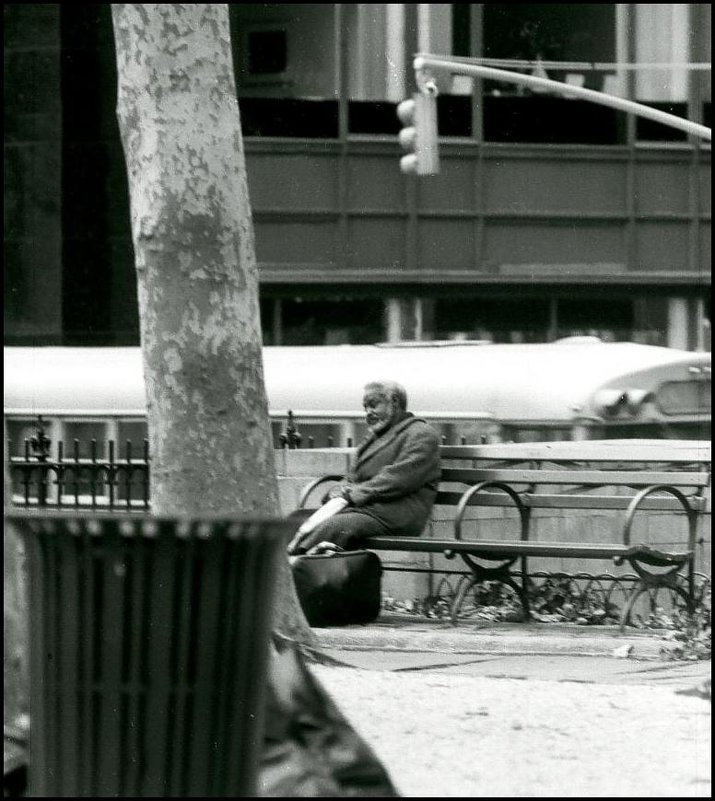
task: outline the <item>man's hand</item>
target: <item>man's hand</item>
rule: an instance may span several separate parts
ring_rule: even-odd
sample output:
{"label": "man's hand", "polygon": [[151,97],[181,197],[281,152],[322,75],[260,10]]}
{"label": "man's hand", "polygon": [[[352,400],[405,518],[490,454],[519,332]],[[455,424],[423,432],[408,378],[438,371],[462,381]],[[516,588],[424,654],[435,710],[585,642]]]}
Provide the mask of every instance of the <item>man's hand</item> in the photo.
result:
{"label": "man's hand", "polygon": [[351,489],[350,485],[340,484],[336,484],[326,494],[324,498],[324,503],[335,498],[343,498],[350,503],[350,493]]}

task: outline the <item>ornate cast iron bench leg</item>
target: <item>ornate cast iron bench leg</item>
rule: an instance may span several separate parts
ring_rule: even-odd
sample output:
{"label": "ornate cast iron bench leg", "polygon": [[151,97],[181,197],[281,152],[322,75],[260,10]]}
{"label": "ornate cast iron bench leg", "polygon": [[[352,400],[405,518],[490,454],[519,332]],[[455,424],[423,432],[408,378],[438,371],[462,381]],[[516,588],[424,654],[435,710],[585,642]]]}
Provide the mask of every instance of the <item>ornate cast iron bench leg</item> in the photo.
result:
{"label": "ornate cast iron bench leg", "polygon": [[[698,513],[691,506],[687,498],[678,488],[661,484],[647,487],[634,496],[626,512],[623,534],[623,541],[626,546],[630,545],[630,534],[635,514],[640,504],[647,496],[657,492],[664,492],[674,496],[680,503],[687,517],[688,529],[688,552],[681,555],[666,554],[646,545],[638,545],[613,559],[618,566],[626,559],[642,581],[640,587],[636,587],[628,600],[621,619],[621,631],[628,621],[636,600],[645,589],[667,587],[685,599],[688,615],[692,616],[694,609],[695,590],[694,581],[694,555]],[[688,564],[688,592],[677,584],[677,573]],[[672,567],[669,571],[659,574],[650,572],[645,565],[660,567]]]}
{"label": "ornate cast iron bench leg", "polygon": [[[636,546],[631,553],[625,554],[614,558],[615,564],[620,565],[626,560],[640,579],[640,583],[636,585],[631,593],[621,616],[620,626],[621,632],[630,621],[630,617],[636,601],[643,593],[653,589],[658,590],[662,588],[669,589],[683,598],[689,617],[694,613],[694,598],[691,590],[686,591],[677,581],[681,569],[692,561],[692,556],[675,557],[655,551],[646,546]],[[644,565],[663,567],[671,567],[668,571],[660,574],[650,572]]]}
{"label": "ornate cast iron bench leg", "polygon": [[470,591],[479,584],[491,581],[499,582],[508,586],[515,591],[521,603],[526,622],[531,619],[528,597],[525,587],[520,586],[511,575],[510,569],[518,557],[512,558],[497,567],[487,567],[473,561],[471,556],[464,554],[459,554],[470,569],[471,574],[460,586],[452,603],[450,612],[453,625],[457,624],[459,612]]}
{"label": "ornate cast iron bench leg", "polygon": [[[469,554],[461,553],[461,557],[471,570],[472,574],[468,581],[461,587],[454,600],[451,611],[452,622],[456,624],[458,613],[466,595],[476,584],[488,581],[498,581],[510,587],[517,593],[523,608],[526,622],[530,620],[530,612],[528,599],[526,570],[524,568],[522,587],[518,586],[511,574],[509,569],[519,557],[510,558],[497,556],[491,557],[496,561],[505,560],[503,564],[495,568],[489,568],[474,562]],[[465,512],[475,494],[489,488],[498,489],[506,493],[512,500],[519,514],[520,532],[520,541],[528,541],[529,512],[518,493],[505,483],[497,481],[483,481],[469,488],[462,496],[458,505],[454,523],[455,539],[462,540],[462,526]]]}

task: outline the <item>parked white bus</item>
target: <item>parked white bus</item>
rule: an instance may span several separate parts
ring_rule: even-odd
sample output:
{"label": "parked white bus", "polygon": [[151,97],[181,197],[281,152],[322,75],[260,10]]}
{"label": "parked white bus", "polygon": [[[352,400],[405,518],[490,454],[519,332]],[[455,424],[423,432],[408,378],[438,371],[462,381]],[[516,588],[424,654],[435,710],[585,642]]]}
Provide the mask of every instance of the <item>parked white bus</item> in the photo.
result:
{"label": "parked white bus", "polygon": [[[265,382],[277,445],[290,409],[304,446],[347,445],[358,442],[364,432],[361,402],[363,384],[374,379],[392,379],[406,386],[410,409],[436,423],[449,443],[516,442],[621,438],[710,439],[711,413],[711,355],[630,343],[605,343],[590,337],[578,337],[547,344],[492,344],[476,342],[428,342],[387,345],[264,348]],[[48,435],[54,442],[130,440],[139,448],[146,435],[145,397],[140,348],[5,347],[5,410],[6,434],[16,452],[24,437],[31,437],[41,414]]]}

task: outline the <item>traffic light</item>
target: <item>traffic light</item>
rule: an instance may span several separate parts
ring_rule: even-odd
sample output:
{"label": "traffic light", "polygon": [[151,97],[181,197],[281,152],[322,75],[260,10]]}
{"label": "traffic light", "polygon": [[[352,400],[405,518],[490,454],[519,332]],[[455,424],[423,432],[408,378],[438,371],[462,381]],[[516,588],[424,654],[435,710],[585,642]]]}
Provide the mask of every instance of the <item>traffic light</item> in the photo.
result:
{"label": "traffic light", "polygon": [[401,158],[400,169],[404,174],[433,175],[439,172],[438,138],[436,96],[435,92],[416,92],[412,97],[401,102],[397,107],[397,116],[404,126],[399,133],[399,142],[407,154]]}

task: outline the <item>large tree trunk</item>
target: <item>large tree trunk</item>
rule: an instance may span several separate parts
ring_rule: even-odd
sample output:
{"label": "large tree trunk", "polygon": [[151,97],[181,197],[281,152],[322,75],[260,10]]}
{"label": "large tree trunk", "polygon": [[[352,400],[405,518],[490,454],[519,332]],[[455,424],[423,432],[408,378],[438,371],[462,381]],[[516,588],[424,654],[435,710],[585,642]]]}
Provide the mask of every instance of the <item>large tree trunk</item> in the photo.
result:
{"label": "large tree trunk", "polygon": [[[257,270],[238,104],[234,81],[227,5],[112,5],[119,77],[117,110],[129,177],[132,232],[135,252],[152,466],[151,503],[156,514],[236,513],[253,516],[276,516],[280,512],[263,372]],[[312,636],[296,597],[286,558],[281,570],[275,629],[292,638],[310,642]]]}

